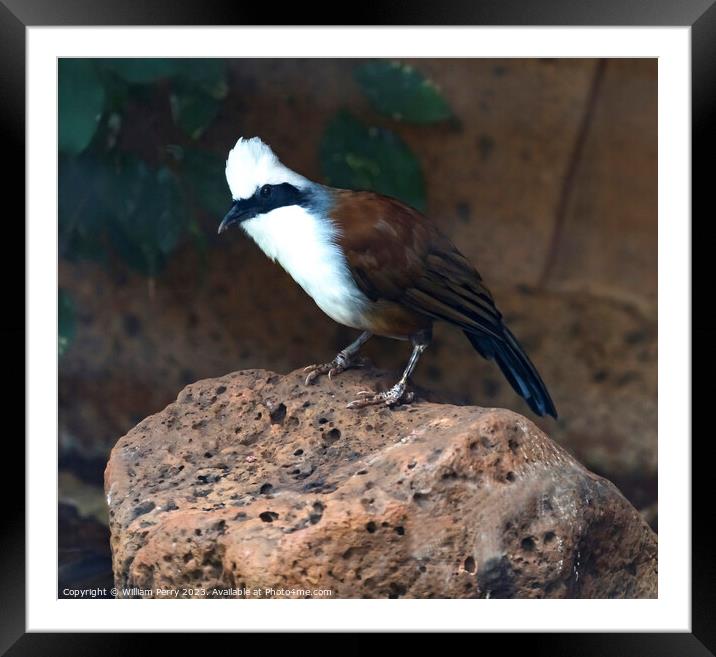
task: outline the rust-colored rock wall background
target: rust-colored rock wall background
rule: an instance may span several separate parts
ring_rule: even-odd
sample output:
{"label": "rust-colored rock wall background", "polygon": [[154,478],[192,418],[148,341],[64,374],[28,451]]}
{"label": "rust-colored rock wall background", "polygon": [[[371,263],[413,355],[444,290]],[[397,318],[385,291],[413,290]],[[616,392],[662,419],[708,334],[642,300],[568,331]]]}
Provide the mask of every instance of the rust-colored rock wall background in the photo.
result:
{"label": "rust-colored rock wall background", "polygon": [[[420,362],[414,381],[449,402],[506,407],[529,417],[591,470],[612,480],[655,526],[657,454],[657,60],[424,60],[409,62],[437,83],[457,119],[429,126],[390,123],[420,159],[426,177],[428,213],[475,264],[493,291],[510,325],[543,375],[561,416],[558,422],[534,418],[492,364],[482,361],[459,332],[438,325],[434,342]],[[105,513],[91,501],[102,494],[101,472],[113,443],[143,418],[164,408],[185,384],[249,367],[286,372],[306,364],[326,360],[353,338],[354,333],[331,322],[278,266],[268,261],[238,230],[215,238],[219,216],[202,217],[208,243],[206,264],[191,246],[172,256],[165,272],[151,281],[120,264],[60,261],[60,285],[73,295],[77,309],[76,336],[60,365],[60,421],[61,499],[72,524]],[[327,121],[341,108],[381,124],[352,77],[355,60],[232,60],[229,64],[229,93],[217,117],[200,140],[201,147],[224,155],[239,136],[260,135],[289,167],[320,181],[318,145]],[[159,103],[135,109],[123,136],[126,148],[145,154],[171,138],[167,107]],[[401,368],[409,353],[403,343],[376,338],[364,351],[380,368]]]}

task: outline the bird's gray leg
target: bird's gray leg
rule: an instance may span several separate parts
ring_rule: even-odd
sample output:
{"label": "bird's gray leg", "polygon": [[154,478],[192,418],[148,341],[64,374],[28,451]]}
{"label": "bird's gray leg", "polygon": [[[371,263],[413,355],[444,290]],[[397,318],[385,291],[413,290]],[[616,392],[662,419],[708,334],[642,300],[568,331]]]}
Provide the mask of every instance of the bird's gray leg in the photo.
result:
{"label": "bird's gray leg", "polygon": [[393,387],[386,391],[378,393],[370,391],[363,391],[357,394],[359,398],[349,403],[346,408],[356,409],[371,405],[382,404],[392,406],[401,402],[410,403],[414,396],[412,392],[406,392],[407,381],[412,374],[421,355],[429,345],[431,337],[431,331],[422,331],[411,337],[413,348],[410,358],[401,378]]}
{"label": "bird's gray leg", "polygon": [[309,385],[319,376],[327,373],[330,380],[334,376],[353,366],[356,366],[355,357],[361,347],[372,335],[371,333],[366,331],[361,334],[357,339],[337,354],[333,361],[328,363],[311,365],[305,368],[303,372],[308,372],[304,384]]}

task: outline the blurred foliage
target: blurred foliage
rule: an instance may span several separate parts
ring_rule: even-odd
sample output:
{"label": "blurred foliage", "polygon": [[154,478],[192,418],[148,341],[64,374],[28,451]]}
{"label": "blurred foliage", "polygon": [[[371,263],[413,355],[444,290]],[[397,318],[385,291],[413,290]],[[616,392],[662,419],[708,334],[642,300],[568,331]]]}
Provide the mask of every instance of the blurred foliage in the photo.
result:
{"label": "blurred foliage", "polygon": [[58,92],[59,132],[59,149],[63,152],[76,154],[84,150],[89,144],[96,130],[105,102],[105,91],[95,67],[89,59],[59,59],[58,71],[60,82]]}
{"label": "blurred foliage", "polygon": [[[59,234],[59,255],[70,260],[91,259],[106,263],[111,256],[117,257],[133,269],[150,277],[156,276],[165,266],[169,257],[182,242],[190,241],[198,248],[202,261],[206,263],[206,239],[197,221],[197,210],[203,210],[221,218],[230,199],[224,178],[224,158],[192,147],[191,142],[199,139],[217,115],[228,90],[225,61],[215,59],[130,59],[60,59],[58,64]],[[120,145],[130,108],[147,107],[162,93],[166,98],[177,133],[177,141],[189,141],[188,146],[155,144],[155,158],[150,162],[122,149]],[[74,333],[74,305],[66,291],[59,291],[59,354],[65,353]]]}
{"label": "blurred foliage", "polygon": [[371,190],[398,198],[423,211],[426,204],[424,179],[418,160],[398,135],[386,129],[366,126],[346,111],[342,111],[330,122],[324,133],[320,149],[321,162],[328,184],[338,187]]}
{"label": "blurred foliage", "polygon": [[[206,263],[207,240],[197,219],[201,210],[220,220],[231,200],[224,176],[225,156],[201,150],[195,144],[219,113],[228,92],[226,61],[217,59],[74,59],[62,58],[58,64],[59,256],[71,260],[91,259],[104,264],[117,257],[134,270],[152,278],[159,274],[180,244],[193,243]],[[425,182],[420,163],[409,147],[391,127],[364,123],[344,109],[328,122],[318,151],[325,180],[333,186],[376,191],[397,197],[423,211],[426,204]],[[355,69],[355,80],[380,115],[394,121],[428,124],[449,119],[453,114],[434,84],[411,66],[380,60],[360,65]],[[152,115],[163,102],[174,126],[173,143],[144,143],[125,146],[128,123]],[[74,305],[65,291],[59,291],[60,354],[65,352],[74,332]]]}
{"label": "blurred foliage", "polygon": [[118,147],[129,104],[140,105],[149,103],[156,91],[167,94],[172,117],[177,128],[191,140],[198,139],[216,116],[228,90],[225,61],[213,59],[61,59],[59,65],[59,210],[60,254],[69,259],[89,258],[104,261],[112,254],[119,257],[134,269],[149,276],[155,276],[162,270],[170,254],[186,239],[191,240],[202,250],[206,243],[198,226],[195,210],[200,208],[213,214],[222,215],[230,197],[223,178],[224,158],[189,147],[157,145],[156,161],[151,163],[123,151]]}
{"label": "blurred foliage", "polygon": [[61,357],[66,352],[74,336],[75,330],[75,316],[74,305],[70,297],[65,290],[59,288],[58,293],[58,352]]}
{"label": "blurred foliage", "polygon": [[196,202],[217,218],[217,222],[221,220],[227,211],[230,193],[227,186],[225,174],[226,159],[194,148],[185,148],[176,156],[183,161],[183,169],[190,184]]}
{"label": "blurred foliage", "polygon": [[415,123],[432,123],[452,118],[452,111],[434,83],[411,66],[392,61],[378,60],[359,67],[354,76],[376,111],[390,118]]}
{"label": "blurred foliage", "polygon": [[131,84],[147,84],[176,75],[181,75],[181,59],[145,58],[108,58],[99,60],[88,60],[105,70],[110,71],[125,81]]}
{"label": "blurred foliage", "polygon": [[[395,197],[422,211],[426,210],[426,186],[420,162],[406,143],[390,128],[365,124],[344,109],[327,124],[320,146],[320,158],[323,174],[330,185],[346,188],[371,190]],[[377,60],[358,67],[354,77],[374,108],[381,114],[398,121],[420,124],[429,124],[453,118],[452,112],[434,83],[410,66],[393,61]]]}

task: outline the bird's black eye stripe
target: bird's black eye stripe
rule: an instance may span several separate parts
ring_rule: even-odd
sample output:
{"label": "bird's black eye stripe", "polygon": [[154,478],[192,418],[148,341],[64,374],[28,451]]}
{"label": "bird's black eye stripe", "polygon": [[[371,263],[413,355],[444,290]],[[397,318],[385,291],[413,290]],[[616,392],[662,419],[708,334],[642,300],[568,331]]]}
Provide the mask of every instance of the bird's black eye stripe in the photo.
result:
{"label": "bird's black eye stripe", "polygon": [[303,202],[303,195],[300,190],[288,183],[282,183],[280,184],[265,184],[257,188],[253,198],[256,208],[256,214],[263,214],[284,206],[299,205]]}

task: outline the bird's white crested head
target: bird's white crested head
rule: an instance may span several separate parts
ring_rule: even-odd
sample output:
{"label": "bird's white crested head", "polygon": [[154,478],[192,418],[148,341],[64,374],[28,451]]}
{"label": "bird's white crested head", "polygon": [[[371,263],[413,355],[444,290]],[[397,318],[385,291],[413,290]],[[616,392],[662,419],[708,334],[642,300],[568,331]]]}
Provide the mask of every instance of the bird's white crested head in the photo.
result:
{"label": "bird's white crested head", "polygon": [[293,171],[281,163],[270,147],[257,137],[247,139],[239,138],[235,146],[229,153],[226,164],[226,177],[233,199],[237,200],[250,198],[262,185],[278,185],[284,183],[288,183],[300,189],[309,184],[309,180]]}
{"label": "bird's white crested head", "polygon": [[226,165],[226,176],[233,198],[231,208],[220,224],[217,232],[222,233],[231,226],[238,225],[250,236],[267,256],[280,264],[329,316],[348,326],[363,327],[362,309],[367,299],[356,286],[348,270],[345,257],[337,243],[338,228],[326,214],[332,203],[330,190],[301,176],[282,164],[267,144],[255,137],[250,139],[239,139],[229,154]]}

